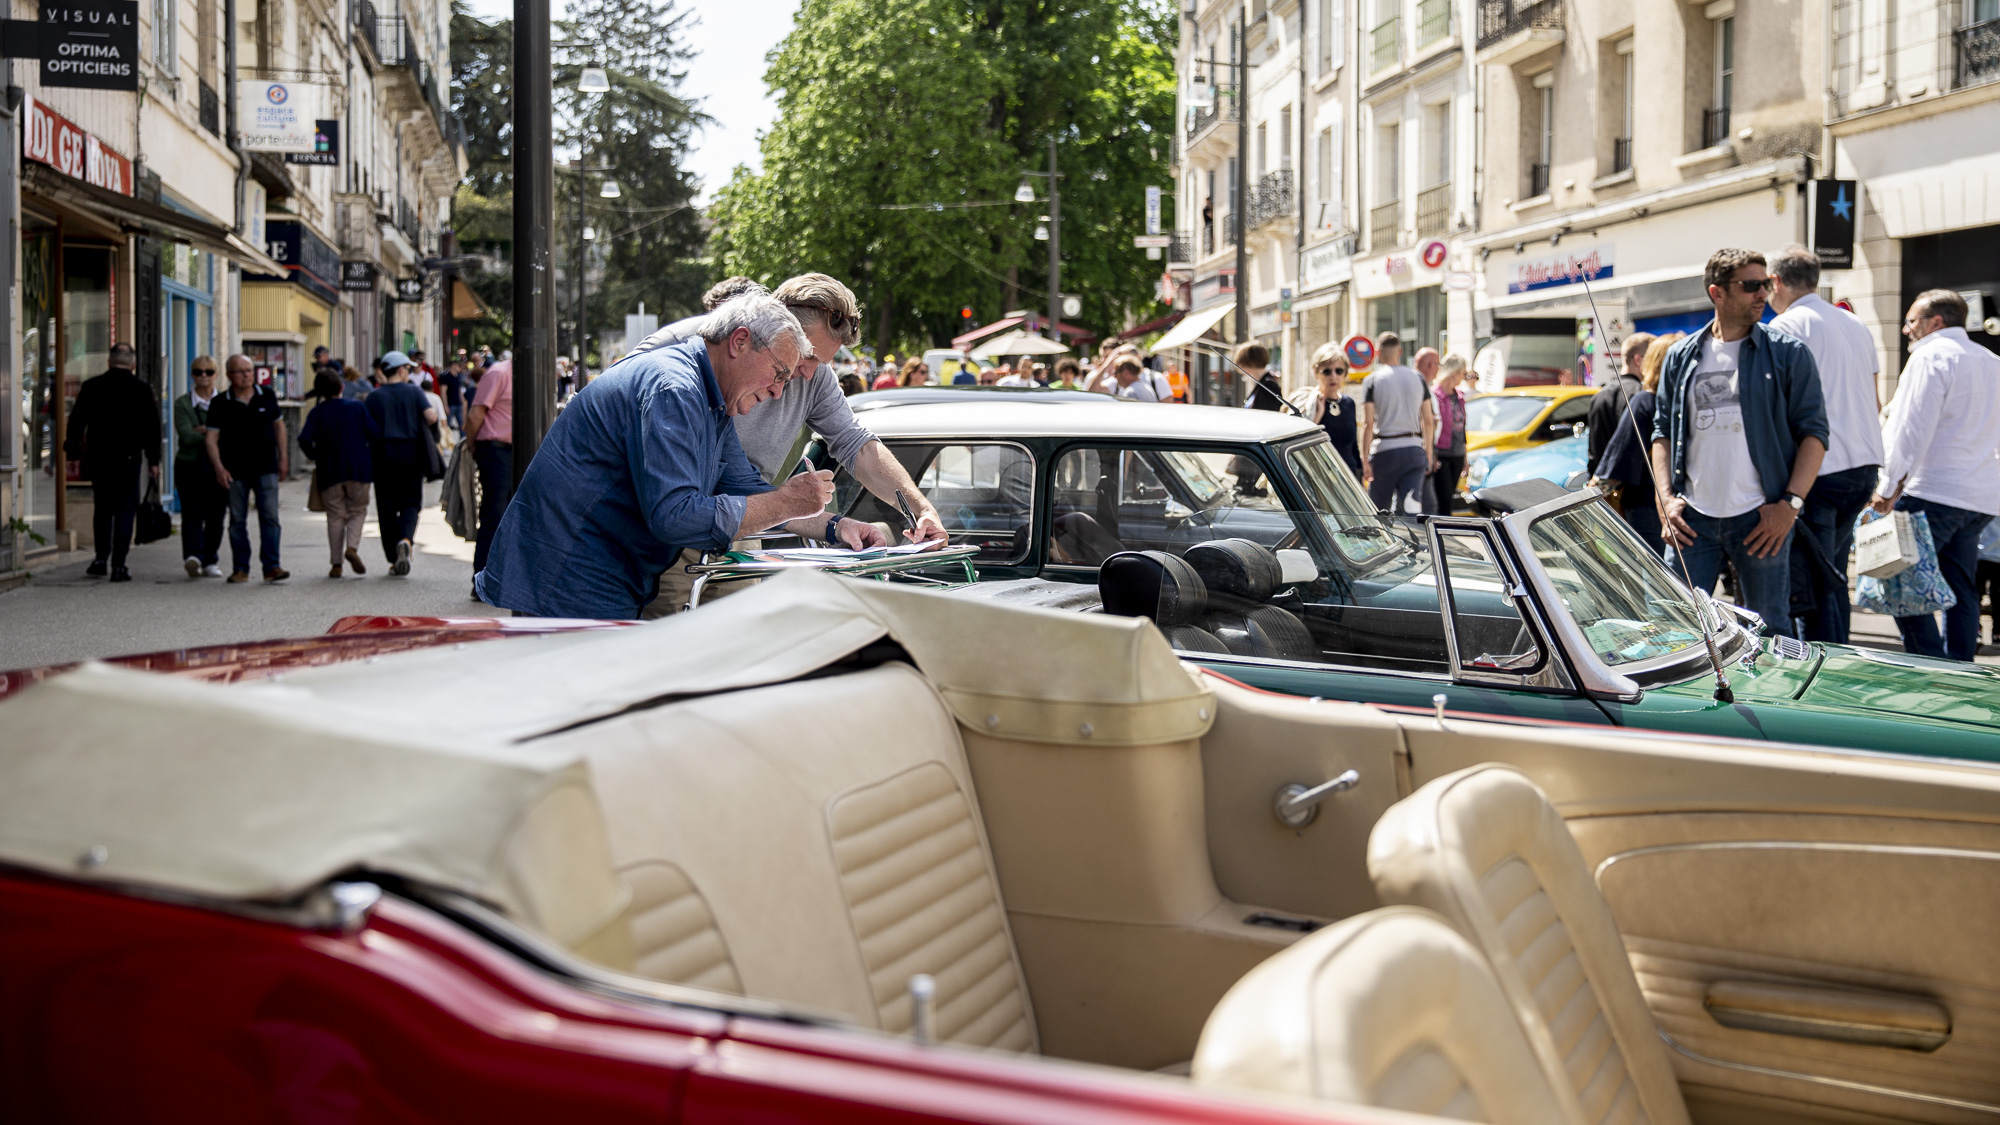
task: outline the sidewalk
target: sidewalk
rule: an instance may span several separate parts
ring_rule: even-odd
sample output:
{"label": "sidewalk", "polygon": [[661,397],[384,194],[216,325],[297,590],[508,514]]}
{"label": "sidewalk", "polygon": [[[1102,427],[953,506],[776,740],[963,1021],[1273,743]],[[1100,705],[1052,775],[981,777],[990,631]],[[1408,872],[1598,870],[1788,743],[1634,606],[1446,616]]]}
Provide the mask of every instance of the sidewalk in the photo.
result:
{"label": "sidewalk", "polygon": [[[178,532],[169,539],[133,548],[129,562],[134,581],[116,585],[83,574],[93,551],[64,552],[36,566],[27,584],[0,595],[0,670],[104,656],[323,633],[339,617],[363,614],[505,616],[470,597],[472,544],[449,531],[438,504],[439,484],[428,484],[409,577],[389,577],[372,507],[360,553],[368,569],[366,576],[329,579],[324,515],[305,510],[308,480],[301,478],[281,486],[282,565],[293,574],[289,581],[273,585],[260,581],[261,564],[254,558],[257,535],[252,514],[252,582],[232,586],[220,578],[187,579]],[[231,567],[227,537],[220,552],[223,571]]]}

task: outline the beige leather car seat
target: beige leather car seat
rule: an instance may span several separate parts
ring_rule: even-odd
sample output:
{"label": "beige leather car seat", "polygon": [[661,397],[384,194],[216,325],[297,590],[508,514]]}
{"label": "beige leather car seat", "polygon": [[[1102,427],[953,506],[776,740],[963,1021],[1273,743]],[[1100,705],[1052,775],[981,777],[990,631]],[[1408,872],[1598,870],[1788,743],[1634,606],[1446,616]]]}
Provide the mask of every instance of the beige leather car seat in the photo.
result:
{"label": "beige leather car seat", "polygon": [[1384,902],[1422,906],[1438,912],[1487,956],[1507,996],[1528,1022],[1529,1037],[1552,1071],[1565,1075],[1588,1123],[1651,1122],[1655,1125],[1685,1125],[1689,1117],[1651,1013],[1644,1002],[1614,919],[1563,819],[1529,778],[1512,768],[1489,763],[1435,779],[1395,805],[1378,821],[1370,837],[1368,869]]}
{"label": "beige leather car seat", "polygon": [[953,717],[929,683],[905,664],[887,664],[866,671],[710,695],[640,711],[563,734],[587,754],[605,813],[613,860],[634,891],[630,920],[641,975],[837,1012],[865,1026],[905,1034],[913,1022],[907,982],[917,973],[936,981],[936,1037],[943,1041],[1015,1051],[1036,1049],[1034,1025]]}
{"label": "beige leather car seat", "polygon": [[1311,935],[1252,970],[1230,990],[1207,1021],[1193,1062],[1192,1077],[1199,1084],[1259,1089],[1500,1125],[1578,1125],[1583,1119],[1572,1093],[1547,1075],[1484,957],[1433,913],[1409,907],[1390,907],[1361,914]]}

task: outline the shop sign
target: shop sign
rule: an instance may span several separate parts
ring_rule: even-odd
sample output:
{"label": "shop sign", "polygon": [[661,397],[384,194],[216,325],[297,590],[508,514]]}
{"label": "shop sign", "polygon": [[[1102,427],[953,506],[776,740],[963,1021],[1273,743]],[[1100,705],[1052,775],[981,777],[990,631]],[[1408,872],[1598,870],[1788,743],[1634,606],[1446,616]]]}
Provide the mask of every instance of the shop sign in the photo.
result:
{"label": "shop sign", "polygon": [[1266,336],[1279,332],[1281,324],[1278,308],[1274,305],[1251,311],[1249,332],[1253,336]]}
{"label": "shop sign", "polygon": [[366,261],[343,261],[341,265],[341,288],[347,291],[366,292],[375,290],[377,283],[376,265]]}
{"label": "shop sign", "polygon": [[132,91],[138,90],[139,17],[137,0],[63,0],[41,5],[39,32],[40,79],[43,86]]}
{"label": "shop sign", "polygon": [[132,165],[129,160],[32,97],[23,98],[23,158],[47,165],[64,174],[101,188],[128,195],[133,193]]}
{"label": "shop sign", "polygon": [[1440,240],[1434,240],[1427,243],[1421,248],[1420,257],[1425,267],[1432,270],[1442,269],[1448,254],[1448,248],[1446,243]]}
{"label": "shop sign", "polygon": [[1818,256],[1822,267],[1830,269],[1852,269],[1856,211],[1858,207],[1858,182],[1853,180],[1822,179],[1811,181],[1812,201],[1812,228],[1810,241],[1814,254]]}
{"label": "shop sign", "polygon": [[1235,283],[1235,272],[1233,268],[1220,271],[1214,275],[1198,279],[1194,282],[1192,294],[1192,306],[1198,308],[1223,296],[1233,296],[1236,290]]}
{"label": "shop sign", "polygon": [[1601,282],[1614,276],[1614,244],[1604,243],[1516,261],[1508,266],[1507,293],[1516,294],[1577,284],[1583,281]]}
{"label": "shop sign", "polygon": [[238,84],[242,146],[245,150],[308,154],[315,152],[317,119],[313,116],[318,104],[316,87],[308,84],[243,79]]}
{"label": "shop sign", "polygon": [[340,166],[340,122],[335,119],[319,119],[314,122],[314,149],[308,152],[286,152],[284,156],[286,164],[334,166]]}
{"label": "shop sign", "polygon": [[341,276],[341,263],[336,251],[297,219],[269,219],[266,223],[266,250],[270,257],[286,267],[287,276],[282,278],[266,278],[261,275],[244,275],[251,280],[289,280],[328,305],[337,304],[340,296],[334,281]]}
{"label": "shop sign", "polygon": [[403,278],[396,281],[396,298],[399,303],[421,303],[424,298],[424,287],[421,278]]}
{"label": "shop sign", "polygon": [[1320,245],[1307,247],[1302,254],[1301,270],[1303,291],[1308,292],[1349,280],[1352,276],[1352,248],[1346,239],[1336,239]]}
{"label": "shop sign", "polygon": [[1445,274],[1443,288],[1448,291],[1457,292],[1468,292],[1477,288],[1478,282],[1477,275],[1470,272],[1460,271],[1452,271]]}

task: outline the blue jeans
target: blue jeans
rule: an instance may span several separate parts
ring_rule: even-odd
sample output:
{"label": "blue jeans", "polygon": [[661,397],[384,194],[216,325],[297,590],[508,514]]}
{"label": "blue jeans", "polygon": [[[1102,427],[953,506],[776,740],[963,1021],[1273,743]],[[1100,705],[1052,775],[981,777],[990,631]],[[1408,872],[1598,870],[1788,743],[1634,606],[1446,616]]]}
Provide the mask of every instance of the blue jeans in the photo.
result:
{"label": "blue jeans", "polygon": [[260,539],[260,557],[266,574],[280,568],[279,477],[274,473],[267,473],[258,477],[254,483],[241,478],[233,479],[229,488],[229,535],[234,572],[248,573],[251,554],[248,530],[248,512],[250,492],[254,486]]}
{"label": "blue jeans", "polygon": [[1380,450],[1370,459],[1374,477],[1368,488],[1371,500],[1379,510],[1385,510],[1397,515],[1406,515],[1406,500],[1413,496],[1417,497],[1421,508],[1428,507],[1425,487],[1427,464],[1426,453],[1420,445]]}
{"label": "blue jeans", "polygon": [[1687,579],[1694,587],[1713,592],[1725,557],[1734,566],[1741,585],[1744,607],[1760,615],[1771,632],[1785,636],[1796,635],[1790,615],[1790,532],[1777,553],[1760,559],[1752,556],[1744,541],[1761,521],[1758,509],[1726,519],[1706,516],[1688,506],[1681,516],[1697,535],[1695,543],[1681,549],[1668,545],[1664,556],[1669,569],[1679,575],[1684,565]]}
{"label": "blue jeans", "polygon": [[1956,604],[1944,612],[1944,630],[1941,638],[1935,613],[1895,619],[1906,650],[1916,654],[1972,662],[1978,647],[1980,608],[1974,579],[1978,562],[1978,539],[1992,516],[1982,513],[1925,500],[1905,494],[1895,505],[1898,510],[1925,513],[1937,552],[1942,575],[1956,598]]}
{"label": "blue jeans", "polygon": [[1879,466],[1868,465],[1819,476],[1812,486],[1800,516],[1798,530],[1814,539],[1841,578],[1838,589],[1815,583],[1807,546],[1795,535],[1790,554],[1792,582],[1796,601],[1810,604],[1803,617],[1805,640],[1845,644],[1849,639],[1851,605],[1845,579],[1855,536],[1855,521],[1874,493]]}

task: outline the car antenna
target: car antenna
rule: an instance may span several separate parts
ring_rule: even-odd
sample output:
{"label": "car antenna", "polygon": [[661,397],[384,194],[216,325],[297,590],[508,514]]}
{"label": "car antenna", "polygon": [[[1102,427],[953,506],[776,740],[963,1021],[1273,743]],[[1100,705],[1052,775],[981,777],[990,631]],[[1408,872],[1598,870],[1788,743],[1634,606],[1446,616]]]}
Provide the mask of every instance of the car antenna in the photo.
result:
{"label": "car antenna", "polygon": [[[1208,341],[1194,341],[1192,347],[1212,349],[1215,357],[1220,359],[1239,374],[1248,375],[1221,346]],[[1288,412],[1300,417],[1304,417],[1302,412],[1281,396],[1271,396],[1277,398],[1280,412]],[[1253,380],[1252,396],[1261,393],[1269,396],[1269,391]]]}
{"label": "car antenna", "polygon": [[[1675,555],[1687,588],[1697,594],[1696,603],[1698,624],[1716,682],[1714,697],[1718,702],[1733,703],[1735,698],[1726,677],[1708,624],[1708,594],[1697,590],[1693,583],[1682,552],[1676,551]],[[1644,458],[1648,475],[1652,478],[1653,470],[1650,455],[1650,445],[1640,432],[1632,411],[1628,408],[1625,412]],[[1605,322],[1595,303],[1587,272],[1579,273],[1601,337]],[[1606,364],[1614,363],[1607,350]],[[1586,471],[1594,470],[1595,466],[1587,466]]]}

